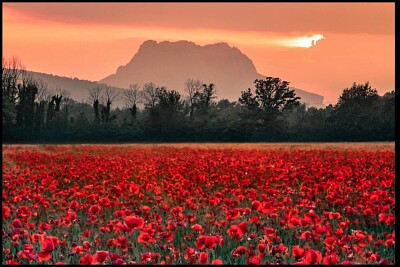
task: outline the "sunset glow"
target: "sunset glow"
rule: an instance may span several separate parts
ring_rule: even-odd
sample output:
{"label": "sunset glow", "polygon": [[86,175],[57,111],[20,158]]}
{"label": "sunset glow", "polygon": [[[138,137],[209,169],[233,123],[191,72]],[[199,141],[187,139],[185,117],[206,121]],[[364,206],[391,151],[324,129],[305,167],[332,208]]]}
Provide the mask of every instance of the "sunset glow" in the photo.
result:
{"label": "sunset glow", "polygon": [[281,40],[278,41],[278,44],[283,46],[292,47],[296,47],[309,48],[316,45],[318,41],[319,41],[325,38],[324,37],[322,34],[318,34],[308,37],[301,37],[289,38]]}
{"label": "sunset glow", "polygon": [[380,92],[394,90],[394,4],[387,3],[379,4],[337,4],[240,3],[236,4],[212,3],[174,3],[170,4],[156,3],[147,4],[143,3],[80,3],[71,4],[63,3],[3,3],[3,57],[18,56],[30,70],[89,80],[99,80],[115,72],[118,67],[129,62],[143,42],[150,39],[158,42],[186,40],[201,45],[223,42],[237,48],[251,59],[260,74],[280,77],[291,82],[293,86],[324,95],[326,103],[336,102],[341,90],[355,81],[360,82],[370,81]]}

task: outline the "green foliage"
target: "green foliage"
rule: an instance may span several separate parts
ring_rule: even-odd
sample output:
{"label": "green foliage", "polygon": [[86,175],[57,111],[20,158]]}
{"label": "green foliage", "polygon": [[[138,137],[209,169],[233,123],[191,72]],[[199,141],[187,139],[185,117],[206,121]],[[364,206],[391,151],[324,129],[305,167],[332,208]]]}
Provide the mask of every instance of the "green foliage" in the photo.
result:
{"label": "green foliage", "polygon": [[[255,79],[255,94],[251,91],[250,87],[247,91],[243,91],[239,100],[243,107],[242,118],[243,127],[249,129],[256,129],[259,133],[262,132],[271,136],[278,134],[286,127],[287,124],[286,117],[282,114],[300,105],[299,101],[300,97],[296,97],[294,90],[289,89],[289,83],[278,78],[266,77],[266,80]],[[263,134],[259,137],[262,138]]]}
{"label": "green foliage", "polygon": [[[374,87],[373,89],[367,81],[365,84],[358,84],[354,83],[351,88],[346,88],[343,92],[334,108],[332,119],[333,119],[333,126],[338,135],[339,139],[345,140],[349,138],[356,140],[362,139],[366,141],[370,139],[377,140],[391,138],[388,136],[394,136],[394,127],[392,128],[387,124],[394,123],[394,101],[388,105],[385,105],[386,99],[392,99],[388,94],[387,97],[380,97]],[[391,117],[391,119],[381,120],[387,116]],[[386,128],[388,131],[384,132],[382,130]],[[392,105],[392,109],[388,107]]]}

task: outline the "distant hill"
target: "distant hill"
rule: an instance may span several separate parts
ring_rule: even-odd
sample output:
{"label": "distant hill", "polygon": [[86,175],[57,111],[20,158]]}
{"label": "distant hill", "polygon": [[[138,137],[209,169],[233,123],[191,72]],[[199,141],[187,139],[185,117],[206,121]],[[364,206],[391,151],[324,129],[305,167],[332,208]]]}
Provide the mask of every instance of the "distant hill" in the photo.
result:
{"label": "distant hill", "polygon": [[[70,97],[74,100],[88,102],[89,89],[104,84],[111,86],[121,93],[132,83],[144,84],[148,82],[152,82],[159,86],[165,86],[169,89],[174,89],[185,95],[184,84],[187,78],[198,79],[206,83],[215,83],[218,99],[226,98],[232,101],[237,101],[242,91],[248,88],[254,88],[254,80],[267,77],[258,73],[252,61],[238,49],[222,43],[200,46],[188,41],[168,42],[145,41],[127,65],[119,67],[115,74],[110,75],[98,82],[65,77],[44,73],[29,71],[34,77],[42,79],[52,89],[65,89],[70,93]],[[301,101],[309,106],[323,107],[323,96],[296,88],[291,88],[296,90],[296,95],[301,97]],[[113,104],[114,107],[123,108],[123,100],[121,99]]]}
{"label": "distant hill", "polygon": [[[81,80],[76,78],[71,78],[65,77],[49,74],[31,71],[27,71],[35,78],[39,78],[47,84],[49,89],[63,89],[69,92],[71,98],[79,102],[83,101],[84,102],[88,102],[89,93],[89,89],[96,87],[101,85],[101,83],[85,80]],[[115,103],[114,107],[123,107],[123,101],[119,101]],[[120,93],[122,93],[124,89],[119,88],[111,86]]]}
{"label": "distant hill", "polygon": [[[158,43],[152,40],[148,40],[143,43],[128,64],[118,67],[116,73],[108,76],[99,82],[114,86],[126,88],[132,83],[142,84],[149,82],[154,82],[155,84],[179,91],[180,93],[184,93],[184,84],[187,78],[191,78],[198,79],[206,83],[214,83],[216,86],[218,99],[228,98],[231,101],[237,101],[242,91],[248,88],[254,88],[254,80],[258,78],[264,79],[266,76],[258,73],[252,61],[238,49],[234,47],[230,47],[227,43],[220,43],[201,46],[194,43],[186,41],[170,42],[166,41]],[[296,90],[296,94],[302,98],[301,101],[309,106],[323,106],[323,96],[305,91],[297,88],[292,88]]]}
{"label": "distant hill", "polygon": [[325,106],[323,103],[323,101],[324,97],[320,95],[313,93],[308,92],[297,88],[291,87],[290,88],[295,90],[297,96],[301,97],[301,102],[306,104],[307,107],[311,106],[319,108],[324,108]]}

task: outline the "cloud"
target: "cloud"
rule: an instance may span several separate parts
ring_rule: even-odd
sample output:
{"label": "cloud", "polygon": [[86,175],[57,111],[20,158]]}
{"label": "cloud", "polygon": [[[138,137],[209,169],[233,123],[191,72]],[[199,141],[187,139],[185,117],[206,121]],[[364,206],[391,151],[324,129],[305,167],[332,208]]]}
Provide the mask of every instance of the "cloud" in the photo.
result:
{"label": "cloud", "polygon": [[132,26],[142,27],[181,28],[189,29],[202,28],[235,31],[280,32],[326,32],[347,33],[394,34],[394,3],[4,3],[2,8],[9,8],[38,19],[83,25],[88,24]]}
{"label": "cloud", "polygon": [[38,43],[43,42],[57,44],[68,42],[101,42],[114,40],[131,39],[150,39],[174,41],[183,40],[189,40],[201,44],[205,44],[221,42],[226,42],[234,46],[240,46],[244,45],[256,47],[291,47],[306,48],[311,47],[313,39],[321,39],[322,34],[302,34],[250,31],[238,31],[208,28],[196,28],[192,29],[188,28],[166,27],[138,25],[113,25],[85,24],[81,25],[57,21],[52,23],[40,18],[30,18],[23,14],[12,9],[7,11],[4,17],[6,22],[3,31],[4,38],[9,41]]}

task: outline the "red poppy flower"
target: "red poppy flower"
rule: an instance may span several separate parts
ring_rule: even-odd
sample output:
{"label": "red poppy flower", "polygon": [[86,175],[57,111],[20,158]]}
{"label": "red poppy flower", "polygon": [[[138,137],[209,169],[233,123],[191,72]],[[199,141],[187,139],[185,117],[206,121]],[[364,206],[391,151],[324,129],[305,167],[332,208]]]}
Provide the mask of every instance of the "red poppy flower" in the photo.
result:
{"label": "red poppy flower", "polygon": [[267,247],[266,244],[262,243],[258,244],[257,246],[260,253],[264,253]]}
{"label": "red poppy flower", "polygon": [[275,236],[277,231],[277,230],[273,228],[265,227],[264,229],[263,227],[263,231],[266,236]]}
{"label": "red poppy flower", "polygon": [[242,222],[238,224],[238,226],[241,230],[243,234],[245,234],[249,231],[248,230],[246,222]]}
{"label": "red poppy flower", "polygon": [[146,213],[150,211],[152,209],[148,206],[142,206],[141,209],[142,212]]}
{"label": "red poppy flower", "polygon": [[210,263],[213,265],[223,265],[223,261],[219,259],[215,259]]}
{"label": "red poppy flower", "polygon": [[109,254],[109,252],[107,251],[97,251],[93,257],[92,265],[93,264],[103,263],[107,258]]}
{"label": "red poppy flower", "polygon": [[184,257],[187,261],[189,258],[194,256],[195,254],[195,250],[192,248],[188,247],[186,250],[186,252],[184,256]]}
{"label": "red poppy flower", "polygon": [[357,262],[349,261],[344,261],[340,264],[343,265],[355,265],[356,263]]}
{"label": "red poppy flower", "polygon": [[219,240],[217,237],[213,236],[205,236],[203,235],[196,239],[196,244],[195,244],[198,249],[208,248],[209,249],[213,249],[217,244]]}
{"label": "red poppy flower", "polygon": [[310,240],[312,236],[312,234],[308,231],[306,231],[302,233],[299,237],[299,239],[301,239]]}
{"label": "red poppy flower", "polygon": [[214,236],[206,236],[206,239],[204,244],[207,249],[212,249],[217,246],[218,238],[217,238]]}
{"label": "red poppy flower", "polygon": [[40,262],[45,261],[46,261],[50,260],[52,256],[51,257],[51,252],[41,251],[43,252],[38,252],[38,258]]}
{"label": "red poppy flower", "polygon": [[92,264],[93,260],[93,257],[89,254],[88,254],[84,255],[84,256],[80,258],[79,263],[80,261],[80,264],[84,265],[88,265]]}
{"label": "red poppy flower", "polygon": [[21,228],[22,226],[21,221],[18,219],[14,219],[12,222],[12,226],[15,228]]}
{"label": "red poppy flower", "polygon": [[29,237],[30,241],[33,242],[40,242],[40,244],[43,240],[46,234],[47,233],[42,233],[44,234],[34,234]]}
{"label": "red poppy flower", "polygon": [[260,206],[261,202],[256,200],[255,199],[252,203],[252,209],[257,210]]}
{"label": "red poppy flower", "polygon": [[33,252],[34,250],[34,248],[33,244],[25,244],[24,246],[24,250],[26,250],[30,252]]}
{"label": "red poppy flower", "polygon": [[39,226],[39,230],[45,231],[50,229],[51,227],[50,225],[44,222],[41,222]]}
{"label": "red poppy flower", "polygon": [[201,225],[197,224],[194,225],[190,228],[197,232],[203,233],[204,231],[204,230]]}
{"label": "red poppy flower", "polygon": [[327,250],[332,250],[335,243],[335,239],[332,237],[327,237],[324,241],[324,243],[326,247]]}
{"label": "red poppy flower", "polygon": [[308,264],[319,264],[321,262],[322,258],[322,254],[318,251],[312,250],[308,250],[307,252],[306,250],[305,261]]}
{"label": "red poppy flower", "polygon": [[98,205],[92,205],[89,209],[89,213],[92,214],[96,214],[100,212],[101,210],[100,206]]}
{"label": "red poppy flower", "polygon": [[341,214],[337,212],[331,212],[329,215],[329,219],[335,219],[340,220],[341,218]]}
{"label": "red poppy flower", "polygon": [[300,258],[304,256],[305,254],[305,250],[299,246],[297,245],[292,247],[292,256],[297,259],[298,258]]}
{"label": "red poppy flower", "polygon": [[25,217],[29,217],[31,213],[30,210],[31,209],[27,206],[20,206],[18,209],[17,215],[19,215],[17,216],[21,218]]}
{"label": "red poppy flower", "polygon": [[296,217],[291,217],[289,221],[288,220],[288,224],[289,228],[294,228],[292,227],[300,226],[302,225],[301,221],[302,220]]}
{"label": "red poppy flower", "polygon": [[105,198],[100,198],[98,202],[100,206],[105,207],[110,207],[112,203],[110,200],[111,199]]}
{"label": "red poppy flower", "polygon": [[117,246],[118,246],[124,249],[128,247],[128,239],[124,236],[119,236],[116,240],[116,242]]}
{"label": "red poppy flower", "polygon": [[236,258],[242,256],[240,255],[244,255],[247,252],[247,248],[244,246],[240,246],[236,248],[232,253],[232,257]]}
{"label": "red poppy flower", "polygon": [[81,246],[74,246],[76,247],[72,247],[72,249],[73,253],[77,254],[81,254],[85,251],[83,247]]}
{"label": "red poppy flower", "polygon": [[204,265],[204,264],[208,264],[208,254],[204,252],[201,252],[200,255],[200,263]]}
{"label": "red poppy flower", "polygon": [[363,212],[365,216],[368,216],[373,214],[373,213],[372,209],[368,208],[363,210],[365,211]]}
{"label": "red poppy flower", "polygon": [[208,201],[210,205],[215,206],[219,204],[221,200],[218,198],[214,196],[211,196],[208,200]]}
{"label": "red poppy flower", "polygon": [[339,263],[340,257],[335,253],[328,253],[323,259],[323,264],[326,265],[335,265]]}
{"label": "red poppy flower", "polygon": [[144,226],[144,220],[142,218],[134,216],[126,216],[124,220],[126,224],[129,228],[138,229],[142,229]]}
{"label": "red poppy flower", "polygon": [[389,225],[395,224],[395,216],[392,214],[391,214],[386,218],[385,222],[388,226]]}
{"label": "red poppy flower", "polygon": [[250,218],[249,222],[255,224],[255,225],[259,225],[260,223],[260,218],[258,216],[254,216]]}
{"label": "red poppy flower", "polygon": [[248,258],[247,264],[252,265],[260,265],[261,263],[261,261],[259,257],[255,256],[252,256]]}
{"label": "red poppy flower", "polygon": [[154,243],[156,240],[152,237],[146,232],[142,232],[138,237],[138,243]]}
{"label": "red poppy flower", "polygon": [[242,230],[239,226],[235,225],[233,225],[227,230],[227,234],[234,238],[238,241],[239,241],[243,238],[243,234],[244,235]]}
{"label": "red poppy flower", "polygon": [[8,218],[11,216],[11,212],[10,214],[11,209],[7,206],[3,205],[2,208],[2,216],[3,220],[9,219]]}
{"label": "red poppy flower", "polygon": [[70,204],[69,208],[73,210],[77,209],[81,206],[80,205],[77,201],[74,200],[70,202]]}
{"label": "red poppy flower", "polygon": [[42,244],[42,250],[45,252],[52,252],[54,250],[55,246],[52,239],[48,237],[47,237],[43,239]]}

